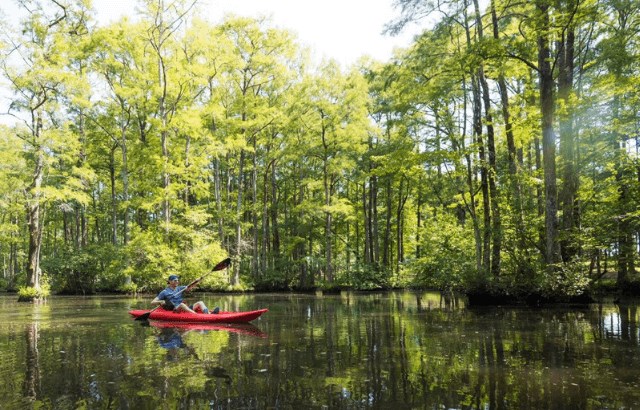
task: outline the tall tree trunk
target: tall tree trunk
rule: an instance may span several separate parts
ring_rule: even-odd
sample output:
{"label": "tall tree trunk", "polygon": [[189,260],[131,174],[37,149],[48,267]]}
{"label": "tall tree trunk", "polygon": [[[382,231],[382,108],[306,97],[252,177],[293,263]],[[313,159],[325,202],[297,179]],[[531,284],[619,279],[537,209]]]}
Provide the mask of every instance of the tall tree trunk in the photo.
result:
{"label": "tall tree trunk", "polygon": [[257,138],[254,134],[253,139],[252,168],[251,179],[252,206],[250,211],[252,224],[251,228],[252,234],[252,264],[251,269],[252,277],[257,278],[260,272],[259,243],[258,215],[257,212],[258,206],[257,183],[258,178],[257,163],[257,148],[256,150],[257,142]]}
{"label": "tall tree trunk", "polygon": [[470,197],[467,207],[471,217],[474,235],[476,262],[476,270],[480,273],[482,270],[482,231],[480,226],[476,204],[475,189],[473,174],[473,163],[470,154],[466,154],[467,168],[466,166],[467,176],[466,180],[469,191]]}
{"label": "tall tree trunk", "polygon": [[[636,225],[636,233],[635,231],[636,242],[634,247],[636,255],[631,259],[632,263],[633,270],[635,273],[636,266],[635,264],[636,256],[640,255],[640,225]],[[635,140],[636,153],[636,158],[640,158],[640,133],[636,133]],[[638,162],[636,168],[636,181],[640,187],[640,162]]]}
{"label": "tall tree trunk", "polygon": [[575,152],[576,138],[570,97],[573,91],[574,50],[575,36],[575,28],[571,24],[566,31],[566,36],[557,47],[561,52],[559,60],[558,97],[563,103],[564,110],[559,115],[559,127],[560,149],[562,161],[562,188],[559,193],[559,202],[562,208],[562,215],[561,226],[564,233],[561,245],[562,258],[565,262],[570,260],[580,251],[575,236],[579,221],[579,210],[578,197],[579,180],[576,170],[576,157]]}
{"label": "tall tree trunk", "polygon": [[41,214],[41,189],[44,172],[44,153],[40,144],[42,129],[43,127],[41,113],[35,113],[33,119],[32,131],[35,153],[35,164],[32,176],[32,180],[27,192],[27,215],[29,235],[28,261],[26,282],[28,286],[32,287],[39,291],[41,277],[40,258],[42,239]]}
{"label": "tall tree trunk", "polygon": [[[372,269],[378,269],[380,260],[380,238],[378,226],[378,177],[374,175],[375,165],[372,159],[369,159],[368,166],[368,170],[369,190],[366,189],[366,183],[363,183],[363,200],[365,221],[364,228],[365,245],[364,252],[364,262],[366,266]],[[369,150],[374,150],[376,142],[373,138],[369,138],[368,143]],[[383,238],[383,255],[388,250],[384,248],[388,246],[387,237]]]}
{"label": "tall tree trunk", "polygon": [[[188,134],[185,138],[185,148],[184,171],[187,176],[190,171],[190,158],[191,138]],[[184,205],[186,208],[190,207],[192,202],[191,199],[191,182],[187,177],[184,185],[185,185],[183,193],[183,198],[182,198]]]}
{"label": "tall tree trunk", "polygon": [[380,250],[380,246],[378,216],[378,177],[374,175],[371,179],[370,196],[370,200],[369,204],[370,208],[371,224],[371,243],[372,251],[371,249],[372,264],[375,270],[379,269],[380,256],[379,258]]}
{"label": "tall tree trunk", "polygon": [[[482,97],[485,113],[485,123],[487,130],[487,141],[488,163],[489,170],[488,177],[491,212],[491,233],[492,249],[490,267],[490,271],[494,277],[500,274],[502,240],[502,233],[500,209],[499,204],[499,194],[496,182],[497,174],[495,140],[489,88],[482,61],[478,68],[478,80],[480,84],[482,92]],[[478,0],[474,0],[476,27],[479,40],[483,42],[484,36],[483,29]]]}
{"label": "tall tree trunk", "polygon": [[234,286],[239,284],[239,280],[240,264],[242,252],[242,230],[243,210],[242,203],[243,205],[244,177],[245,150],[241,149],[240,154],[238,175],[237,188],[236,217],[236,231],[235,256],[236,262],[233,269],[233,275],[231,283]]}
{"label": "tall tree trunk", "polygon": [[[328,209],[325,213],[325,270],[326,280],[329,284],[333,282],[333,245],[332,222],[332,214]],[[325,202],[324,205],[328,208],[330,207],[332,199],[331,184],[330,178],[326,164],[326,160],[323,169],[323,182]]]}
{"label": "tall tree trunk", "polygon": [[[12,232],[10,235],[11,242],[10,245],[9,258],[8,269],[4,278],[7,279],[7,290],[11,290],[15,289],[16,275],[19,270],[17,238],[18,234]],[[18,217],[12,217],[13,222],[12,224],[16,226],[19,224]]]}
{"label": "tall tree trunk", "polygon": [[[234,210],[234,206],[231,195],[233,188],[233,175],[231,169],[227,169],[225,173],[225,193],[224,204],[227,204],[225,211],[227,211],[230,215],[237,211],[237,209]],[[234,240],[238,239],[235,234],[230,234],[226,237],[226,241],[225,243],[230,254],[236,254]],[[227,153],[225,157],[225,163],[228,164],[230,163],[231,153]]]}
{"label": "tall tree trunk", "polygon": [[123,216],[123,224],[122,243],[126,246],[129,241],[130,208],[129,201],[129,181],[128,160],[128,156],[126,136],[128,127],[130,120],[129,112],[127,112],[127,119],[126,124],[122,125],[120,131],[120,143],[119,145],[121,150],[122,160],[121,176],[123,187],[123,199],[124,203]]}
{"label": "tall tree trunk", "polygon": [[[80,108],[77,119],[78,132],[81,145],[78,161],[78,167],[81,168],[85,165],[87,156],[86,151],[86,144],[85,121],[86,116],[83,108]],[[78,204],[79,220],[79,246],[83,248],[87,246],[88,234],[88,227],[86,206],[82,204]],[[88,186],[88,182],[83,176],[81,180],[83,186]],[[82,76],[84,69],[83,65],[81,64],[79,76]]]}
{"label": "tall tree trunk", "polygon": [[[536,184],[535,192],[536,204],[536,213],[538,218],[542,219],[545,213],[544,198],[544,189],[540,184]],[[540,142],[540,138],[536,135],[533,142],[533,147],[535,158],[535,167],[536,173],[543,169],[542,162],[542,150]],[[545,254],[545,232],[544,227],[541,226],[538,237],[538,247],[543,255]]]}
{"label": "tall tree trunk", "polygon": [[170,221],[170,202],[169,200],[171,179],[169,171],[169,160],[170,162],[168,147],[168,131],[161,131],[161,142],[163,161],[163,176],[162,174],[163,188],[162,213],[165,226],[165,231],[168,233]]}
{"label": "tall tree trunk", "polygon": [[385,207],[386,211],[385,222],[385,226],[383,242],[383,266],[388,269],[392,263],[390,254],[391,246],[392,212],[393,214],[392,205],[392,201],[393,197],[392,190],[392,181],[389,175],[385,180]]}
{"label": "tall tree trunk", "polygon": [[[477,73],[471,73],[472,105],[472,111],[473,115],[472,119],[474,139],[477,145],[481,182],[481,188],[483,200],[483,227],[481,259],[482,261],[482,276],[487,275],[490,271],[490,264],[491,256],[490,252],[491,238],[491,210],[489,192],[488,171],[488,165],[483,137],[482,126],[482,102],[480,81],[478,77]],[[472,39],[471,31],[465,18],[465,29],[467,48],[470,49],[472,45],[471,39]]]}
{"label": "tall tree trunk", "polygon": [[332,222],[332,214],[329,210],[332,202],[333,188],[332,184],[333,182],[329,170],[329,148],[327,140],[327,129],[324,122],[325,114],[321,109],[320,114],[322,123],[320,136],[322,141],[323,153],[322,162],[324,199],[325,213],[325,272],[325,280],[329,283],[333,283],[333,245]]}
{"label": "tall tree trunk", "polygon": [[214,161],[214,196],[216,203],[218,234],[220,242],[224,244],[226,243],[225,239],[224,230],[224,222],[222,205],[221,188],[221,181],[220,158],[216,157]]}
{"label": "tall tree trunk", "polygon": [[[467,109],[468,101],[468,93],[465,92],[463,108],[463,114],[464,118],[462,136],[461,142],[457,143],[455,139],[452,139],[452,143],[458,150],[462,150],[466,163],[466,182],[469,195],[469,203],[465,202],[466,208],[471,217],[474,235],[475,252],[476,260],[476,272],[482,272],[482,238],[476,203],[476,196],[475,181],[473,169],[473,158],[469,150],[464,149],[464,142],[467,137],[467,130],[466,126],[468,117]],[[464,89],[467,90],[466,83],[466,78],[463,78]],[[461,196],[464,200],[466,196],[463,192]]]}
{"label": "tall tree trunk", "polygon": [[[497,83],[501,101],[503,121],[505,125],[505,133],[507,141],[509,184],[513,194],[513,203],[512,201],[514,223],[516,230],[516,236],[517,246],[516,253],[526,251],[524,220],[522,204],[522,197],[520,183],[518,161],[518,154],[516,148],[512,122],[511,121],[510,107],[506,82],[503,70],[501,70],[498,75]],[[491,0],[491,10],[493,33],[494,40],[499,40],[499,31],[498,20],[495,5],[495,0]]]}
{"label": "tall tree trunk", "polygon": [[116,247],[118,239],[117,234],[118,215],[117,211],[118,207],[118,203],[116,185],[115,155],[117,145],[114,144],[111,148],[110,152],[109,163],[109,168],[111,191],[111,243]]}
{"label": "tall tree trunk", "polygon": [[40,218],[40,195],[39,191],[41,186],[42,176],[35,176],[34,182],[37,181],[27,206],[28,219],[29,237],[28,262],[27,273],[27,285],[36,289],[40,289],[40,279],[41,275],[40,260],[40,255],[42,232]]}
{"label": "tall tree trunk", "polygon": [[536,5],[542,25],[538,29],[538,64],[542,134],[545,198],[545,262],[549,270],[554,270],[555,265],[561,261],[559,241],[557,210],[556,159],[556,144],[553,126],[554,113],[553,76],[550,58],[551,58],[549,36],[550,23],[549,18],[549,8],[547,0],[536,0]]}
{"label": "tall tree trunk", "polygon": [[364,236],[364,264],[367,265],[371,264],[372,260],[371,254],[372,250],[371,243],[371,210],[368,204],[367,186],[366,181],[362,183],[362,200],[364,223],[363,222]]}
{"label": "tall tree trunk", "polygon": [[[263,274],[267,269],[267,257],[269,250],[269,244],[271,236],[270,229],[270,208],[269,204],[270,188],[270,167],[275,163],[274,159],[265,166],[262,188],[263,195],[262,202],[261,229],[262,235],[262,240],[260,250],[260,270]],[[266,154],[267,156],[269,152],[268,148]]]}
{"label": "tall tree trunk", "polygon": [[490,262],[491,256],[490,252],[491,238],[491,213],[489,190],[488,175],[489,171],[488,169],[482,132],[482,125],[481,114],[482,106],[479,86],[477,77],[473,76],[473,83],[472,87],[473,97],[473,124],[475,140],[478,147],[478,155],[480,166],[481,186],[483,210],[482,249],[482,271],[486,276],[490,271]]}
{"label": "tall tree trunk", "polygon": [[[307,257],[309,254],[307,251],[306,242],[312,240],[309,238],[305,238],[303,227],[299,224],[295,224],[293,230],[294,236],[300,238],[295,247],[294,252],[294,260],[299,261],[299,286],[303,289],[311,289],[315,284],[313,275],[310,269],[310,265]],[[298,172],[297,196],[294,192],[294,200],[296,207],[297,207],[303,203],[305,194],[304,184],[300,183],[305,177],[302,167],[297,170]],[[302,221],[304,218],[303,210],[299,210],[296,216],[297,221]]]}
{"label": "tall tree trunk", "polygon": [[274,259],[280,259],[280,238],[278,216],[278,191],[276,166],[277,162],[274,162],[272,166],[271,177],[271,203],[270,207],[271,219],[272,241],[272,253]]}
{"label": "tall tree trunk", "polygon": [[399,273],[400,264],[404,261],[404,219],[403,215],[404,207],[408,198],[410,189],[408,181],[406,188],[406,194],[404,191],[404,184],[406,180],[405,176],[402,175],[398,192],[398,205],[396,209],[396,234],[397,250],[396,269],[396,273]]}
{"label": "tall tree trunk", "polygon": [[[621,291],[625,291],[629,284],[630,280],[630,275],[634,273],[634,265],[633,260],[635,253],[633,247],[634,243],[633,238],[633,229],[631,223],[631,218],[629,214],[630,191],[625,168],[626,156],[626,144],[625,137],[619,132],[614,132],[614,137],[612,145],[616,158],[616,165],[617,169],[615,177],[618,188],[617,225],[617,235],[618,248],[617,259],[618,263],[617,282],[617,288]],[[619,118],[622,104],[620,98],[617,94],[613,99],[612,108],[612,118]]]}
{"label": "tall tree trunk", "polygon": [[421,209],[422,201],[422,186],[419,182],[418,188],[416,208],[416,243],[415,256],[418,260],[421,256],[421,239],[422,217]]}
{"label": "tall tree trunk", "polygon": [[485,118],[487,130],[487,141],[489,169],[488,176],[491,211],[491,233],[492,249],[490,270],[492,275],[496,276],[500,275],[501,263],[502,237],[502,230],[501,213],[499,203],[499,192],[496,180],[498,173],[496,162],[496,154],[493,121],[491,111],[489,89],[482,66],[479,73],[483,92],[483,101],[485,109]]}
{"label": "tall tree trunk", "polygon": [[172,29],[164,24],[164,1],[162,0],[155,17],[155,25],[150,31],[151,35],[150,42],[156,53],[157,61],[157,82],[158,86],[161,91],[158,100],[158,116],[160,123],[160,134],[161,152],[163,160],[162,179],[163,196],[162,201],[162,214],[165,226],[165,232],[169,232],[170,218],[170,192],[171,178],[169,170],[170,166],[170,162],[168,142],[169,134],[168,127],[169,123],[168,94],[168,88],[167,67],[164,60],[163,51],[165,41],[172,35]]}

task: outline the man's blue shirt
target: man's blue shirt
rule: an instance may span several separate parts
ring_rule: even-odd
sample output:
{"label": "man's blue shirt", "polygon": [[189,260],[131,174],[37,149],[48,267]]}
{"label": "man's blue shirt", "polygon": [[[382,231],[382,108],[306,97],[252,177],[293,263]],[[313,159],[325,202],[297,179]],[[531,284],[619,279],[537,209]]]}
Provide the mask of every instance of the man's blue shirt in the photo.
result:
{"label": "man's blue shirt", "polygon": [[162,291],[158,295],[158,299],[168,301],[172,303],[176,308],[183,300],[183,296],[184,292],[179,292],[182,290],[187,288],[187,286],[176,286],[175,290],[170,287],[168,287]]}

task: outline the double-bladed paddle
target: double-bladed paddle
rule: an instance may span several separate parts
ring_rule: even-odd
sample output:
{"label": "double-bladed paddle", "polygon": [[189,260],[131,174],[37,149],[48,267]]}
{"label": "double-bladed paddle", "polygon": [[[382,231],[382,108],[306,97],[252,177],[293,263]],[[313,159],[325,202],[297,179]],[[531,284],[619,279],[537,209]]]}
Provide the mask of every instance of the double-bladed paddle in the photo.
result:
{"label": "double-bladed paddle", "polygon": [[[185,287],[179,291],[171,295],[173,296],[178,295],[188,289],[194,286],[202,280],[208,275],[212,272],[222,270],[230,266],[231,262],[231,258],[227,258],[216,265],[207,273],[195,280],[190,283]],[[139,316],[134,320],[138,321],[147,321],[151,313],[163,305],[159,305],[149,311]]]}

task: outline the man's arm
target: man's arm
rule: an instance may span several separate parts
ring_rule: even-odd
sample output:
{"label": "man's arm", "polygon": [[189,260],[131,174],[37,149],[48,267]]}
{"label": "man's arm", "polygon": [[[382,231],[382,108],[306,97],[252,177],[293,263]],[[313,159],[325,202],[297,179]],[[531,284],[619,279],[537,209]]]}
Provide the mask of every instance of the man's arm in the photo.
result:
{"label": "man's arm", "polygon": [[153,305],[164,305],[166,303],[165,300],[161,299],[160,300],[158,295],[151,303]]}
{"label": "man's arm", "polygon": [[166,296],[164,290],[157,295],[151,303],[151,304],[156,305],[163,305],[167,302],[165,300]]}

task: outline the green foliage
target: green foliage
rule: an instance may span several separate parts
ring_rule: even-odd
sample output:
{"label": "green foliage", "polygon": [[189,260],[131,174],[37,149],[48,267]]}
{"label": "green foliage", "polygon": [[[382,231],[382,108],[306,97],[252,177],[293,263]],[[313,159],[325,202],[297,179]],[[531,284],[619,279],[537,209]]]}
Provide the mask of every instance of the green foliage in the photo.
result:
{"label": "green foliage", "polygon": [[554,299],[561,299],[564,297],[573,297],[583,295],[589,288],[591,284],[591,279],[588,275],[587,266],[579,260],[568,263],[563,263],[552,270],[548,269],[544,274],[540,275],[540,291],[541,295]]}
{"label": "green foliage", "polygon": [[19,301],[29,301],[35,299],[39,296],[39,294],[38,290],[34,287],[28,287],[24,286],[26,287],[20,287],[18,290]]}
{"label": "green foliage", "polygon": [[[338,286],[343,281],[345,286],[355,289],[362,290],[375,290],[388,289],[391,287],[390,272],[380,267],[375,267],[367,265],[359,264],[351,269],[346,277],[338,281]],[[333,284],[324,284],[325,287],[329,287]]]}
{"label": "green foliage", "polygon": [[414,285],[439,289],[469,289],[477,278],[477,271],[475,261],[473,235],[468,226],[460,225],[453,216],[443,214],[429,220],[425,223],[423,240],[421,246],[423,255],[410,264],[411,269],[417,272],[415,278]]}
{"label": "green foliage", "polygon": [[121,285],[117,288],[120,292],[128,294],[136,294],[138,290],[138,286],[137,284],[133,282],[128,282],[130,283],[125,283]]}
{"label": "green foliage", "polygon": [[240,284],[226,286],[223,288],[218,288],[214,290],[223,290],[231,292],[244,292],[253,290],[255,289],[251,286],[245,283],[238,283]]}
{"label": "green foliage", "polygon": [[123,269],[123,257],[122,250],[109,245],[90,245],[85,248],[77,249],[73,247],[60,247],[55,254],[43,261],[43,268],[48,272],[51,282],[52,290],[57,293],[80,294],[92,294],[98,291],[116,289],[124,282]]}
{"label": "green foliage", "polygon": [[295,283],[292,283],[291,277],[286,270],[265,271],[265,274],[252,280],[253,286],[256,290],[279,291],[288,291],[295,287]]}
{"label": "green foliage", "polygon": [[[200,285],[201,289],[294,289],[300,287],[377,289],[408,285],[446,289],[502,291],[512,294],[579,295],[589,287],[588,268],[607,254],[614,269],[628,269],[631,283],[636,279],[637,249],[630,245],[637,238],[640,195],[637,151],[638,89],[637,4],[580,2],[570,13],[560,2],[547,10],[553,26],[545,30],[536,4],[496,2],[497,26],[480,36],[479,27],[492,28],[489,12],[482,24],[462,24],[456,19],[442,18],[387,64],[363,60],[361,66],[344,69],[332,60],[313,66],[291,32],[273,27],[267,19],[229,17],[219,25],[192,18],[182,3],[162,11],[155,2],[143,2],[139,21],[124,19],[94,30],[83,2],[71,3],[60,21],[46,11],[25,15],[18,27],[6,29],[2,75],[11,86],[10,114],[25,121],[0,128],[0,250],[11,283],[25,283],[29,249],[42,249],[41,259],[55,292],[154,291],[164,286],[167,274],[176,272],[187,282],[201,276],[229,253],[237,263],[230,272],[214,272]],[[555,54],[564,50],[569,31],[576,36],[574,78],[567,95],[554,95],[552,127],[562,138],[556,163],[558,186],[577,180],[574,196],[559,204],[559,236],[567,260],[552,269],[545,265],[545,207],[545,167],[543,160],[537,37],[548,39]],[[444,14],[475,17],[473,2],[442,4]],[[480,155],[488,153],[488,125],[495,129],[495,167],[487,168]],[[480,68],[488,83],[490,107],[485,107],[479,83]],[[486,265],[500,245],[500,271],[490,273]],[[562,64],[556,64],[552,86],[560,90]],[[564,225],[572,205],[579,217],[572,227]],[[35,210],[40,224],[29,225],[25,210]],[[406,2],[406,14],[429,5]],[[486,170],[497,181],[488,188],[482,174]],[[42,239],[41,246],[29,248],[29,235]],[[505,101],[494,93],[505,87]],[[501,210],[501,226],[492,224]],[[513,139],[507,140],[507,119]]]}
{"label": "green foliage", "polygon": [[18,290],[18,302],[28,302],[36,300],[44,299],[50,295],[50,289],[49,284],[45,283],[41,284],[40,288],[37,288],[29,286],[20,286]]}
{"label": "green foliage", "polygon": [[[165,286],[167,276],[173,273],[178,274],[185,284],[209,272],[211,268],[223,259],[225,254],[218,244],[212,240],[205,230],[201,231],[193,230],[183,226],[172,225],[172,229],[167,233],[160,229],[149,229],[143,232],[134,232],[134,238],[129,244],[126,250],[128,265],[124,270],[124,274],[131,277],[141,291],[154,291]],[[211,273],[199,286],[200,289],[220,289],[225,287],[226,280],[224,270]]]}

